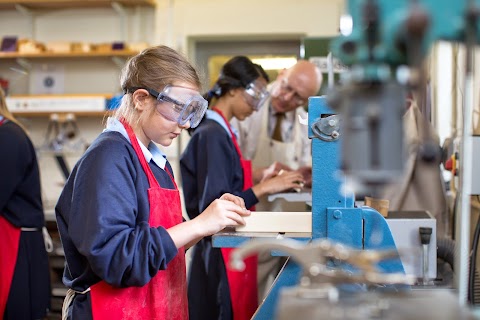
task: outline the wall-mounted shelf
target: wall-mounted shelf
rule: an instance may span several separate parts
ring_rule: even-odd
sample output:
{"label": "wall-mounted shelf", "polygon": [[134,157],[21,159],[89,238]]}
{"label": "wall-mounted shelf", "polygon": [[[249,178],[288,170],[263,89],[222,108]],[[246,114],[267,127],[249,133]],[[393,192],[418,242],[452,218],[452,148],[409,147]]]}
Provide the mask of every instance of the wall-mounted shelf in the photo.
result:
{"label": "wall-mounted shelf", "polygon": [[117,3],[121,5],[128,6],[148,6],[153,7],[157,4],[155,0],[117,0],[113,1],[109,0],[54,0],[47,1],[43,0],[28,0],[12,1],[0,0],[0,9],[15,9],[16,5],[20,5],[29,9],[45,9],[78,8],[111,7],[113,3]]}
{"label": "wall-mounted shelf", "polygon": [[81,52],[59,53],[48,52],[34,53],[5,52],[0,52],[0,59],[31,58],[79,58],[86,57],[84,58],[105,57],[129,57],[137,54],[137,51],[125,50],[111,50],[113,51],[99,52]]}
{"label": "wall-mounted shelf", "polygon": [[79,117],[101,117],[113,112],[110,110],[106,109],[106,105],[111,96],[110,94],[60,94],[58,95],[27,95],[11,96],[7,97],[7,104],[11,112],[18,117],[44,117],[56,114],[59,119],[63,119],[71,113]]}
{"label": "wall-mounted shelf", "polygon": [[13,115],[18,118],[24,117],[27,118],[35,118],[50,117],[53,113],[58,114],[60,119],[61,119],[65,118],[67,114],[73,114],[77,117],[107,117],[114,113],[112,112],[114,111],[106,110],[104,111],[89,111],[81,112],[83,111],[67,112],[16,112],[12,112]]}

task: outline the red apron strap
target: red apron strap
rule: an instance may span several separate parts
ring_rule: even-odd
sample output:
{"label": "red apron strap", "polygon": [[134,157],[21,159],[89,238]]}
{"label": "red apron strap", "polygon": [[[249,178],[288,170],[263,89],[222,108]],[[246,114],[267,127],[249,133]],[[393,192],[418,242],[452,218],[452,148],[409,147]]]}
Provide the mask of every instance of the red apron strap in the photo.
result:
{"label": "red apron strap", "polygon": [[[0,263],[0,277],[3,281],[0,281],[0,318],[3,319],[6,306],[14,273],[18,252],[21,230],[10,223],[4,217],[0,216],[0,233],[1,237],[0,246],[0,251],[2,255],[2,263]],[[0,120],[0,126],[7,122],[9,120],[5,117]]]}
{"label": "red apron strap", "polygon": [[219,114],[223,119],[230,133],[232,140],[233,143],[240,158],[241,165],[243,170],[244,176],[243,175],[244,183],[243,190],[247,190],[253,186],[253,177],[251,160],[246,160],[243,156],[235,135],[233,132],[229,123],[223,114],[219,109],[214,107],[213,110]]}
{"label": "red apron strap", "polygon": [[3,319],[4,313],[8,298],[16,264],[18,253],[21,229],[16,227],[6,220],[4,217],[0,216],[0,233],[1,237],[0,246],[1,257],[0,270],[0,318]]}
{"label": "red apron strap", "polygon": [[223,119],[224,120],[231,135],[232,140],[234,145],[241,160],[243,160],[243,156],[240,148],[239,147],[235,134],[233,132],[229,123],[223,114],[222,111],[215,107],[213,107],[212,110],[218,113]]}
{"label": "red apron strap", "polygon": [[[118,288],[101,281],[91,286],[90,290],[93,320],[114,319],[161,319],[188,320],[188,313],[185,254],[184,249],[179,247],[178,254],[169,262],[167,270],[160,270],[144,287],[136,287]],[[150,208],[148,224],[152,227],[162,226],[167,229],[182,222],[180,195],[178,189],[164,189],[159,185],[147,163],[133,130],[126,122],[122,121],[136,153],[142,164],[143,168],[149,179],[150,187],[148,191],[148,197]],[[173,178],[168,170],[166,170],[174,183]]]}
{"label": "red apron strap", "polygon": [[[124,120],[126,119],[121,119],[120,121],[126,130],[132,145],[134,149],[137,153],[142,166],[148,178],[150,187],[160,187],[153,173],[144,156],[135,134],[133,130],[129,124]],[[178,188],[174,179],[171,173],[165,165],[165,170],[169,176],[177,190]]]}
{"label": "red apron strap", "polygon": [[[227,277],[230,291],[234,320],[250,320],[258,306],[257,273],[257,256],[255,255],[244,260],[245,268],[242,272],[231,269],[228,265],[233,248],[221,248],[221,250],[227,273]],[[253,187],[251,161],[244,159],[234,134],[229,123],[221,111],[217,108],[213,108],[224,120],[229,130],[235,147],[239,156],[243,172],[244,190]]]}

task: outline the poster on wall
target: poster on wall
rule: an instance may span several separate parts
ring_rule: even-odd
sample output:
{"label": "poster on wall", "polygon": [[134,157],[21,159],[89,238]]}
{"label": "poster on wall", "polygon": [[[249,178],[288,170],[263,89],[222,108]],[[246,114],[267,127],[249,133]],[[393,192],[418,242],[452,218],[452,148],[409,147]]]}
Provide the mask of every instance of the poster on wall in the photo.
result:
{"label": "poster on wall", "polygon": [[64,66],[60,65],[38,64],[34,64],[31,73],[32,73],[30,86],[31,90],[31,94],[35,94],[39,95],[46,94],[64,94],[64,89],[65,73]]}
{"label": "poster on wall", "polygon": [[330,67],[331,67],[334,73],[340,73],[344,72],[348,70],[348,67],[342,63],[337,58],[326,56],[318,57],[320,56],[313,56],[309,58],[309,61],[317,65],[320,69],[322,73],[328,73]]}

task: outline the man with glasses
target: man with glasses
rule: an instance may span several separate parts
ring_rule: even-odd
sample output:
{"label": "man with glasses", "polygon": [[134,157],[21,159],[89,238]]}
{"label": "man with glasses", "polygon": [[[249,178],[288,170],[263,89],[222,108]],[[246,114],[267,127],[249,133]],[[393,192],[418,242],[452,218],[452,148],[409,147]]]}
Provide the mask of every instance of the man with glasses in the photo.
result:
{"label": "man with glasses", "polygon": [[[231,124],[239,131],[239,143],[242,153],[246,159],[251,159],[254,172],[254,184],[282,171],[297,170],[303,174],[307,187],[311,186],[311,142],[308,136],[308,127],[299,123],[298,117],[307,118],[307,114],[304,107],[308,105],[308,98],[318,94],[322,83],[322,75],[318,67],[312,63],[305,60],[299,60],[295,65],[280,72],[276,80],[267,87],[270,95],[260,110],[241,122],[233,118]],[[259,264],[258,275],[259,300],[261,301],[283,263],[283,259],[266,254],[258,257]],[[307,209],[304,203],[289,203],[278,199],[273,202],[268,202],[267,197],[262,197],[256,207],[258,211],[303,211]]]}
{"label": "man with glasses", "polygon": [[[304,175],[306,181],[311,183],[311,142],[308,136],[308,128],[299,123],[298,117],[307,118],[306,107],[310,96],[317,95],[322,83],[322,74],[316,65],[305,60],[299,60],[295,65],[288,69],[281,70],[275,81],[268,86],[270,97],[266,100],[260,110],[241,122],[235,119],[230,122],[239,132],[239,144],[243,154],[248,159],[252,159],[254,170],[254,179],[257,183],[266,177],[277,174],[281,169],[285,171],[292,170],[300,170]],[[273,206],[263,203],[258,210],[279,211],[298,211],[296,210],[288,210],[278,205]],[[269,165],[275,162],[274,166]]]}

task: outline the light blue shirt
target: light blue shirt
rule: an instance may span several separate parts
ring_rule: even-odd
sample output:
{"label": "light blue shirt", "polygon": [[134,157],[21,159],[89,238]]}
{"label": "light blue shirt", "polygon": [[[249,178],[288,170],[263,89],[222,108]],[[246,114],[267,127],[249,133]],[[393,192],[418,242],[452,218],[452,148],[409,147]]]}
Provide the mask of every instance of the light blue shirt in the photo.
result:
{"label": "light blue shirt", "polygon": [[[137,136],[137,140],[144,155],[147,162],[153,161],[157,166],[165,170],[166,161],[166,156],[155,143],[151,142],[149,143],[148,148],[144,146]],[[107,120],[107,124],[104,132],[114,131],[120,133],[129,141],[130,141],[129,137],[124,127],[120,121],[110,116]]]}
{"label": "light blue shirt", "polygon": [[[227,123],[226,123],[221,115],[216,112],[212,110],[207,110],[205,115],[207,119],[210,119],[215,121],[221,125],[226,131],[230,136],[230,131],[229,131]],[[238,131],[237,129],[231,126],[231,129],[232,131],[235,135],[238,140]]]}

